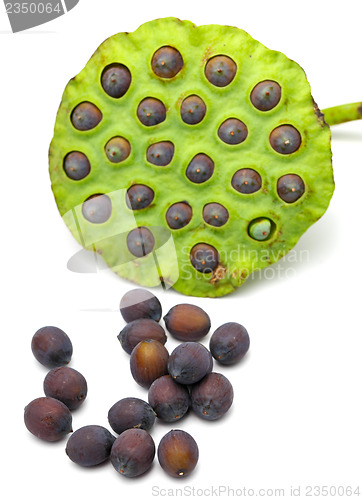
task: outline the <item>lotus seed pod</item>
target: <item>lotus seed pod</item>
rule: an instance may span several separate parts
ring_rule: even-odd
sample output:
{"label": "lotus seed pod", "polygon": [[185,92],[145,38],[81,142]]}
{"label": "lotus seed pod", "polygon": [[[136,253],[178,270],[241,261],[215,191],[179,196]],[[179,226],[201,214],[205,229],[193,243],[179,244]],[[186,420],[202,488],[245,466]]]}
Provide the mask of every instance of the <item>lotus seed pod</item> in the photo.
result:
{"label": "lotus seed pod", "polygon": [[301,236],[327,210],[334,188],[330,142],[330,130],[311,95],[310,86],[302,68],[283,54],[269,49],[238,28],[216,25],[196,26],[189,22],[170,17],[147,22],[132,33],[120,33],[110,37],[100,46],[80,73],[67,84],[56,119],[54,135],[50,148],[50,173],[52,188],[59,211],[77,241],[87,249],[95,250],[115,273],[147,288],[163,284],[187,295],[216,297],[230,293],[244,283],[250,274],[277,261],[293,248]]}

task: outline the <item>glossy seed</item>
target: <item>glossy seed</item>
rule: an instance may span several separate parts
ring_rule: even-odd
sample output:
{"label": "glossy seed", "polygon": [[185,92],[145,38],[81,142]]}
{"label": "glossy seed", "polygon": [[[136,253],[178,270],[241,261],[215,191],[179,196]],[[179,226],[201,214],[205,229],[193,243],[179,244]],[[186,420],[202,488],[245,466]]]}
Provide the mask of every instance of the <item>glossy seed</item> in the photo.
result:
{"label": "glossy seed", "polygon": [[224,225],[228,221],[229,215],[228,210],[222,205],[218,203],[210,203],[205,205],[203,209],[203,217],[206,223],[216,227],[220,227]]}
{"label": "glossy seed", "polygon": [[146,156],[148,161],[153,164],[159,166],[167,166],[171,161],[173,157],[174,153],[174,146],[172,142],[168,141],[164,141],[155,143],[148,147]]}
{"label": "glossy seed", "polygon": [[105,152],[108,159],[113,163],[118,163],[123,161],[129,156],[131,149],[130,144],[128,140],[122,137],[114,137],[108,141],[105,147]]}
{"label": "glossy seed", "polygon": [[141,318],[130,322],[126,325],[117,337],[120,342],[123,349],[129,354],[130,354],[136,345],[141,341],[149,339],[156,340],[165,345],[167,338],[165,332],[161,325],[157,322],[148,318]]}
{"label": "glossy seed", "polygon": [[235,118],[229,118],[223,122],[220,126],[218,130],[218,135],[221,140],[226,143],[232,145],[240,144],[247,138],[248,132],[246,125],[241,121]]}
{"label": "glossy seed", "polygon": [[135,184],[128,189],[126,197],[126,203],[128,207],[133,210],[140,210],[145,208],[149,206],[152,202],[154,198],[154,191],[146,185],[139,184]]}
{"label": "glossy seed", "polygon": [[234,61],[229,57],[224,55],[220,55],[209,59],[205,67],[205,75],[209,82],[214,85],[218,87],[224,87],[231,83],[234,78],[236,74],[237,67]]}
{"label": "glossy seed", "polygon": [[173,306],[163,318],[167,329],[171,334],[174,337],[179,340],[186,342],[191,341],[191,342],[198,341],[207,335],[210,329],[211,325],[210,317],[202,308],[192,304],[179,304]]}
{"label": "glossy seed", "polygon": [[167,223],[171,229],[179,229],[185,227],[190,221],[192,217],[192,208],[188,203],[184,202],[180,202],[172,205],[167,211],[166,216]]}
{"label": "glossy seed", "polygon": [[305,190],[305,186],[303,181],[301,177],[296,174],[288,174],[279,178],[277,184],[277,191],[280,198],[287,203],[292,203],[296,201],[304,194]]}
{"label": "glossy seed", "polygon": [[90,197],[83,203],[82,208],[82,212],[85,219],[92,223],[98,224],[106,222],[110,218],[112,211],[112,204],[110,199],[107,195],[103,194],[95,194]]}
{"label": "glossy seed", "polygon": [[98,125],[102,119],[102,114],[98,107],[93,104],[89,102],[83,102],[75,107],[71,115],[71,120],[74,127],[78,130],[82,131],[86,131],[92,129]]}
{"label": "glossy seed", "polygon": [[193,125],[197,124],[201,122],[205,116],[206,112],[206,106],[203,100],[199,96],[195,95],[191,95],[184,100],[181,105],[181,109],[180,109],[182,120],[189,125]]}
{"label": "glossy seed", "polygon": [[153,251],[155,243],[154,237],[152,233],[148,228],[144,227],[138,227],[131,231],[127,236],[127,246],[130,252],[136,257],[142,257],[147,255]]}
{"label": "glossy seed", "polygon": [[296,152],[299,148],[301,144],[301,137],[299,132],[296,128],[291,125],[281,125],[273,130],[270,135],[269,140],[272,147],[275,151],[281,154],[290,154]]}
{"label": "glossy seed", "polygon": [[265,80],[257,84],[252,91],[250,98],[252,103],[255,107],[261,111],[268,111],[272,109],[279,103],[281,96],[281,87],[277,82],[269,80]]}
{"label": "glossy seed", "polygon": [[187,178],[191,181],[199,184],[204,182],[211,178],[214,170],[214,162],[210,157],[203,153],[199,153],[192,159],[187,168],[186,173]]}
{"label": "glossy seed", "polygon": [[213,359],[210,351],[200,343],[192,341],[188,341],[180,344],[174,349],[170,355],[168,363],[168,371],[174,381],[186,385],[194,384],[203,378],[206,374],[211,372],[213,367]]}
{"label": "glossy seed", "polygon": [[228,322],[217,328],[213,333],[210,339],[209,347],[212,355],[220,364],[227,365],[231,365],[240,361],[245,355],[249,349],[250,345],[250,340],[248,332],[241,324],[234,322]]}
{"label": "glossy seed", "polygon": [[269,239],[272,235],[274,231],[274,223],[270,219],[261,217],[254,220],[250,222],[248,229],[248,233],[250,237],[258,241],[264,241]]}
{"label": "glossy seed", "polygon": [[91,168],[89,160],[85,154],[77,151],[73,151],[67,155],[64,159],[63,166],[65,172],[68,177],[73,180],[80,180],[86,177],[90,172]]}
{"label": "glossy seed", "polygon": [[219,254],[217,250],[212,246],[208,244],[204,243],[199,243],[194,246],[191,251],[190,255],[190,259],[193,266],[196,270],[202,273],[209,273],[216,269],[219,264]]}
{"label": "glossy seed", "polygon": [[63,366],[69,363],[71,359],[73,351],[72,342],[66,333],[58,327],[50,326],[46,326],[37,330],[33,336],[31,342],[31,349],[34,356],[41,364],[49,368],[53,368]]}
{"label": "glossy seed", "polygon": [[166,119],[166,109],[163,103],[159,100],[155,98],[150,97],[143,100],[139,105],[137,110],[137,114],[138,118],[143,125],[148,126],[153,126],[158,124],[162,122]]}
{"label": "glossy seed", "polygon": [[159,377],[168,374],[168,363],[169,355],[167,349],[159,341],[148,339],[138,343],[136,347],[132,351],[130,358],[130,365],[131,373],[135,381],[140,385],[148,388],[152,383],[155,380]]}
{"label": "glossy seed", "polygon": [[197,464],[199,456],[199,452],[197,444],[194,438],[189,434],[182,430],[176,429],[168,432],[161,440],[158,447],[158,460],[163,470],[168,474],[174,477],[186,477],[194,470]]}
{"label": "glossy seed", "polygon": [[250,194],[256,192],[261,188],[262,182],[261,176],[253,169],[245,168],[246,169],[241,169],[236,172],[233,177],[231,183],[233,188],[237,191],[244,194]]}
{"label": "glossy seed", "polygon": [[158,76],[162,78],[171,78],[177,75],[183,66],[183,59],[179,51],[173,47],[165,46],[158,49],[154,54],[152,58],[151,65],[153,72]]}
{"label": "glossy seed", "polygon": [[115,63],[110,65],[105,68],[102,74],[101,81],[102,86],[105,92],[110,96],[114,98],[120,98],[126,93],[129,88],[131,81],[131,74],[128,68],[121,64]]}

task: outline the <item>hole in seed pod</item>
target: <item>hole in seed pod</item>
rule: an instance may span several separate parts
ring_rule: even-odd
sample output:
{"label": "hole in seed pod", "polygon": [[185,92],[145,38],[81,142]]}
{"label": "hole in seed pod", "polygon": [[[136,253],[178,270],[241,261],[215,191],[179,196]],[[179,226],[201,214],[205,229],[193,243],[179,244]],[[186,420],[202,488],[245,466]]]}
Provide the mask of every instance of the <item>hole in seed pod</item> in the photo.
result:
{"label": "hole in seed pod", "polygon": [[304,194],[305,190],[305,186],[303,181],[301,177],[295,174],[288,174],[279,178],[277,185],[277,191],[280,198],[284,201],[288,203],[292,203],[296,201]]}
{"label": "hole in seed pod", "polygon": [[199,243],[194,246],[191,251],[190,255],[190,259],[193,266],[196,270],[202,273],[209,273],[216,269],[219,263],[219,254],[217,250],[212,246],[208,244],[204,243]]}
{"label": "hole in seed pod", "polygon": [[102,114],[100,110],[93,104],[89,102],[83,102],[75,107],[71,115],[71,120],[74,127],[78,130],[82,131],[86,131],[92,129],[97,126],[102,119]]}
{"label": "hole in seed pod", "polygon": [[216,227],[220,227],[224,225],[228,221],[229,215],[228,210],[222,205],[218,203],[210,203],[205,205],[203,209],[203,217],[206,223]]}
{"label": "hole in seed pod", "polygon": [[131,74],[129,70],[126,66],[116,63],[107,66],[103,71],[101,78],[101,84],[105,92],[110,96],[114,98],[120,98],[126,93],[129,88],[131,81]]}
{"label": "hole in seed pod", "polygon": [[233,188],[239,192],[245,194],[249,194],[253,193],[257,191],[261,188],[262,182],[261,176],[255,170],[246,168],[245,169],[241,169],[236,172],[233,177],[231,183]]}
{"label": "hole in seed pod", "polygon": [[192,159],[188,166],[186,171],[186,175],[191,182],[198,183],[202,183],[208,180],[212,176],[214,169],[214,162],[210,157],[203,153],[199,153]]}
{"label": "hole in seed pod", "polygon": [[153,55],[151,64],[153,72],[158,76],[162,78],[172,78],[182,69],[183,65],[183,59],[179,51],[172,47],[168,46],[164,46],[157,50]]}
{"label": "hole in seed pod", "polygon": [[206,106],[203,100],[199,96],[195,95],[192,95],[184,99],[181,106],[181,111],[180,109],[182,120],[189,125],[194,125],[200,123],[203,119],[206,113]]}
{"label": "hole in seed pod", "polygon": [[153,164],[159,166],[164,166],[168,165],[171,161],[173,157],[174,153],[174,146],[172,142],[168,141],[164,141],[153,144],[148,147],[146,156],[148,161]]}
{"label": "hole in seed pod", "polygon": [[234,61],[229,57],[224,55],[220,55],[209,59],[205,67],[205,75],[209,82],[214,85],[218,87],[224,87],[231,83],[234,78],[236,74],[237,67]]}
{"label": "hole in seed pod", "polygon": [[146,185],[139,184],[135,184],[128,189],[126,199],[126,203],[128,207],[133,210],[139,210],[148,207],[152,202],[154,198],[154,191]]}
{"label": "hole in seed pod", "polygon": [[105,152],[108,159],[113,163],[118,163],[123,161],[129,156],[131,149],[130,144],[128,140],[122,137],[114,137],[108,141],[105,147]]}
{"label": "hole in seed pod", "polygon": [[163,103],[159,100],[155,98],[150,97],[144,99],[139,105],[137,110],[137,114],[138,118],[143,125],[148,126],[153,126],[158,124],[164,121],[166,117],[166,109]]}
{"label": "hole in seed pod", "polygon": [[252,91],[250,98],[252,103],[258,110],[263,111],[268,111],[272,109],[279,103],[281,96],[281,87],[277,82],[269,80],[265,80],[257,84]]}
{"label": "hole in seed pod", "polygon": [[136,257],[142,257],[147,255],[152,252],[154,247],[155,243],[154,237],[152,233],[148,228],[144,227],[139,227],[132,230],[127,236],[127,245],[129,252]]}
{"label": "hole in seed pod", "polygon": [[86,220],[93,223],[98,224],[106,222],[110,218],[112,211],[112,204],[110,199],[107,195],[103,194],[96,194],[91,196],[83,203],[82,208],[82,213]]}
{"label": "hole in seed pod", "polygon": [[269,139],[272,147],[275,151],[281,154],[289,154],[293,153],[298,150],[301,144],[301,137],[299,132],[296,128],[291,125],[281,125],[273,130],[270,135]]}
{"label": "hole in seed pod", "polygon": [[255,219],[251,221],[248,227],[248,233],[251,238],[258,241],[265,241],[269,239],[273,234],[276,228],[275,222],[267,218],[261,217]]}
{"label": "hole in seed pod", "polygon": [[74,151],[66,155],[63,162],[63,167],[66,174],[70,179],[75,180],[80,180],[86,177],[90,172],[91,167],[88,159],[86,155],[78,151]]}
{"label": "hole in seed pod", "polygon": [[220,139],[224,142],[228,144],[233,145],[241,143],[247,138],[248,132],[246,125],[241,121],[235,118],[229,118],[223,122],[220,126],[218,130],[218,135]]}
{"label": "hole in seed pod", "polygon": [[179,202],[172,205],[168,210],[166,214],[166,219],[168,224],[171,229],[178,229],[182,228],[187,225],[190,221],[192,217],[192,209],[190,205],[186,202]]}

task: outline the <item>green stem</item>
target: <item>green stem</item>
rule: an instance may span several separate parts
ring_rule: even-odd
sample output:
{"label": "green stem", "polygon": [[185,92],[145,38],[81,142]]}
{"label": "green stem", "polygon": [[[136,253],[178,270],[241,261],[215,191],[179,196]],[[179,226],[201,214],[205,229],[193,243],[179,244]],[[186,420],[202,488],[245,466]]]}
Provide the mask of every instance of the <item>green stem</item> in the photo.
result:
{"label": "green stem", "polygon": [[322,111],[324,115],[326,121],[330,126],[355,120],[362,119],[362,102],[358,102],[356,103],[351,103],[337,106],[328,108]]}

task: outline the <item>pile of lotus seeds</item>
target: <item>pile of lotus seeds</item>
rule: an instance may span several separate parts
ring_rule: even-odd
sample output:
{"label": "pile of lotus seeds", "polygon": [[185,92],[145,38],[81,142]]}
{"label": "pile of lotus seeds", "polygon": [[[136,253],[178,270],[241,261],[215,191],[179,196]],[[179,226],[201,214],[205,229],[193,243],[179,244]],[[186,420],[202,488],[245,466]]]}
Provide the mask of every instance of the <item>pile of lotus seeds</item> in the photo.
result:
{"label": "pile of lotus seeds", "polygon": [[[192,304],[177,304],[164,317],[166,330],[181,343],[169,354],[165,346],[167,338],[164,328],[159,324],[162,314],[162,307],[156,296],[144,289],[134,289],[123,295],[120,304],[120,311],[127,324],[118,336],[121,346],[130,356],[130,367],[132,376],[137,383],[148,390],[148,402],[134,397],[126,397],[116,402],[108,411],[108,423],[118,437],[114,436],[106,427],[99,425],[87,425],[76,430],[69,438],[66,445],[66,453],[73,462],[84,467],[95,466],[109,459],[116,471],[127,477],[137,477],[149,470],[156,454],[156,447],[150,431],[156,420],[173,423],[179,420],[191,410],[204,420],[217,420],[227,413],[233,402],[233,388],[227,377],[213,370],[215,360],[221,365],[230,365],[240,362],[249,350],[250,342],[247,330],[238,323],[226,323],[218,327],[211,336],[208,350],[200,341],[209,333],[211,326],[210,318],[204,310]],[[24,418],[27,429],[38,438],[48,441],[58,441],[69,435],[72,430],[72,411],[83,403],[87,395],[87,382],[83,375],[67,365],[71,360],[73,349],[71,341],[65,332],[56,327],[48,326],[40,329],[33,335],[31,345],[34,356],[42,364],[51,369],[45,377],[43,386],[45,395],[30,402],[25,408]],[[164,471],[175,478],[189,475],[197,465],[199,454],[198,444],[188,432],[178,429],[172,429],[160,440],[157,450],[158,461]]]}

